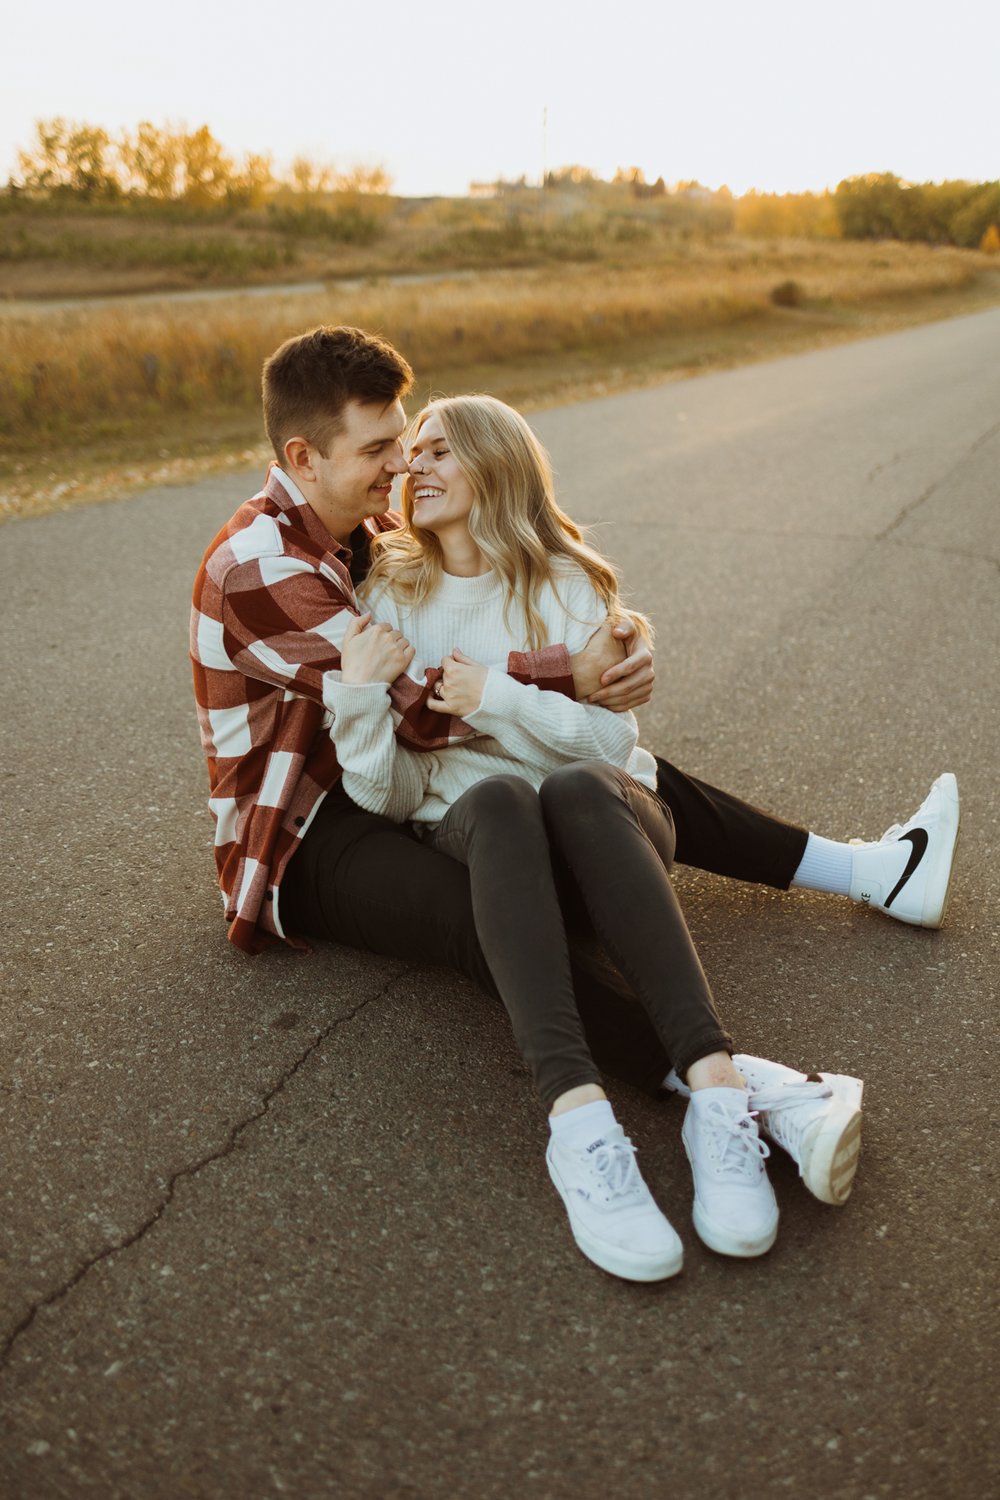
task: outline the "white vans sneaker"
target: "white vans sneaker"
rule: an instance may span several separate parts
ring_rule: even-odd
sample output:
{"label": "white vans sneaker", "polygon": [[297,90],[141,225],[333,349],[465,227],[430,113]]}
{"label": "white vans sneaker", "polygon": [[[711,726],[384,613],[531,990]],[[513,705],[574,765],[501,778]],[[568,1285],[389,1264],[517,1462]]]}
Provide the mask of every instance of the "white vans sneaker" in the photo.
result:
{"label": "white vans sneaker", "polygon": [[770,1060],[736,1054],[732,1063],[747,1080],[753,1109],[758,1112],[763,1133],[788,1152],[797,1163],[802,1180],[811,1193],[824,1203],[841,1206],[849,1196],[858,1164],[861,1140],[863,1082],[851,1076],[826,1073],[807,1075]]}
{"label": "white vans sneaker", "polygon": [[635,1163],[635,1148],[617,1123],[584,1149],[570,1149],[551,1137],[546,1155],[549,1174],[565,1204],[574,1238],[582,1253],[604,1270],[624,1279],[648,1283],[676,1275],[682,1269],[683,1247],[678,1235],[655,1203]]}
{"label": "white vans sneaker", "polygon": [[747,1258],[762,1255],[771,1248],[777,1235],[778,1207],[763,1164],[770,1151],[759,1135],[746,1092],[736,1088],[720,1087],[699,1090],[691,1094],[681,1134],[692,1170],[695,1189],[693,1220],[698,1235],[708,1247],[722,1254]]}
{"label": "white vans sneaker", "polygon": [[960,824],[959,795],[955,775],[945,772],[934,782],[926,800],[907,823],[891,827],[877,843],[852,840],[852,868],[850,896],[904,922],[929,928],[939,928],[945,919]]}

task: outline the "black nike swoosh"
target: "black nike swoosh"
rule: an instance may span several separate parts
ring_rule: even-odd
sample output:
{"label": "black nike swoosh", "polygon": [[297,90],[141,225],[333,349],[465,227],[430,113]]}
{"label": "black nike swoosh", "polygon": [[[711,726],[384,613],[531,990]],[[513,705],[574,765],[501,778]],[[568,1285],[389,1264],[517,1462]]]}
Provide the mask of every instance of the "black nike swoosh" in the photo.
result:
{"label": "black nike swoosh", "polygon": [[884,909],[888,909],[915,871],[926,852],[929,840],[927,831],[922,828],[917,828],[901,836],[900,842],[909,841],[912,846],[910,855],[901,877],[884,903]]}

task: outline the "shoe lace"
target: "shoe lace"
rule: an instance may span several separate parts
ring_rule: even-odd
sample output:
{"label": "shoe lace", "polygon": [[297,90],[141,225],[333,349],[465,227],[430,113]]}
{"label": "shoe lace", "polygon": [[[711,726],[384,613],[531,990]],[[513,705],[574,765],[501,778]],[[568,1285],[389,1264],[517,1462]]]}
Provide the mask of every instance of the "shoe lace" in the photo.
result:
{"label": "shoe lace", "polygon": [[759,1134],[756,1125],[757,1108],[733,1116],[720,1105],[713,1102],[708,1113],[715,1147],[716,1168],[719,1175],[734,1178],[750,1177],[756,1179],[760,1174],[762,1162],[770,1156],[770,1150]]}
{"label": "shoe lace", "polygon": [[834,1091],[830,1084],[822,1081],[804,1081],[800,1083],[784,1083],[762,1088],[753,1094],[752,1099],[755,1111],[766,1117],[766,1127],[773,1136],[794,1155],[801,1144],[803,1134],[815,1117],[812,1107],[817,1101],[832,1097]]}
{"label": "shoe lace", "polygon": [[643,1183],[635,1161],[636,1149],[627,1137],[620,1140],[604,1143],[588,1158],[589,1165],[596,1180],[597,1191],[606,1203],[618,1198],[642,1195]]}

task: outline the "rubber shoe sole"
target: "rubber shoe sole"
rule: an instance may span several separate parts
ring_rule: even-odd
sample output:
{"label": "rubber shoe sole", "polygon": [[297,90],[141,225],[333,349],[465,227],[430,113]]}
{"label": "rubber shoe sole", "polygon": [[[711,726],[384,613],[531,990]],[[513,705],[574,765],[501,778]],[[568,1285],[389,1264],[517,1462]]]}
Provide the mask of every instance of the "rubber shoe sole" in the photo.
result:
{"label": "rubber shoe sole", "polygon": [[[800,1169],[804,1185],[820,1201],[833,1206],[839,1206],[845,1203],[851,1192],[859,1161],[861,1138],[863,1081],[846,1075],[819,1073],[819,1077],[833,1088],[837,1107],[829,1110],[802,1139]],[[771,1135],[765,1118],[765,1133]]]}
{"label": "rubber shoe sole", "polygon": [[647,1254],[629,1251],[601,1240],[587,1231],[586,1227],[578,1224],[571,1210],[570,1196],[563,1185],[557,1169],[547,1155],[546,1162],[551,1180],[564,1203],[575,1243],[585,1257],[601,1269],[619,1278],[642,1283],[649,1283],[667,1279],[679,1273],[683,1265],[683,1246],[675,1234],[676,1245],[666,1252],[658,1254]]}
{"label": "rubber shoe sole", "polygon": [[692,1219],[698,1236],[707,1247],[720,1254],[736,1258],[755,1258],[766,1254],[773,1246],[777,1237],[778,1223],[776,1218],[774,1225],[766,1234],[755,1239],[735,1236],[731,1230],[711,1220],[696,1197],[692,1212]]}
{"label": "rubber shoe sole", "polygon": [[946,773],[938,779],[942,786],[942,794],[948,804],[947,820],[949,828],[953,820],[954,832],[952,839],[942,841],[942,847],[936,851],[936,859],[930,873],[922,907],[921,925],[932,930],[939,929],[944,923],[950,898],[960,834],[960,806],[956,777],[951,773]]}

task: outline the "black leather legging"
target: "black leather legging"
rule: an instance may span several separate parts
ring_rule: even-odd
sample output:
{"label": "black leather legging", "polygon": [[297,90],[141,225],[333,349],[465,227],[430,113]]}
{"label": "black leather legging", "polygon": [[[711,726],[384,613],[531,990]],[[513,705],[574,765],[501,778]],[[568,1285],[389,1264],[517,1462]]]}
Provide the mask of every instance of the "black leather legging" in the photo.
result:
{"label": "black leather legging", "polygon": [[664,1051],[681,1074],[697,1059],[732,1046],[722,1026],[669,876],[676,844],[672,817],[654,793],[621,770],[601,762],[579,762],[550,773],[538,791],[518,776],[490,777],[466,791],[426,840],[434,849],[464,863],[469,871],[474,917],[480,944],[543,1103],[549,1108],[558,1096],[576,1086],[601,1080],[585,1039],[575,996],[566,923],[581,911],[645,1010]]}

